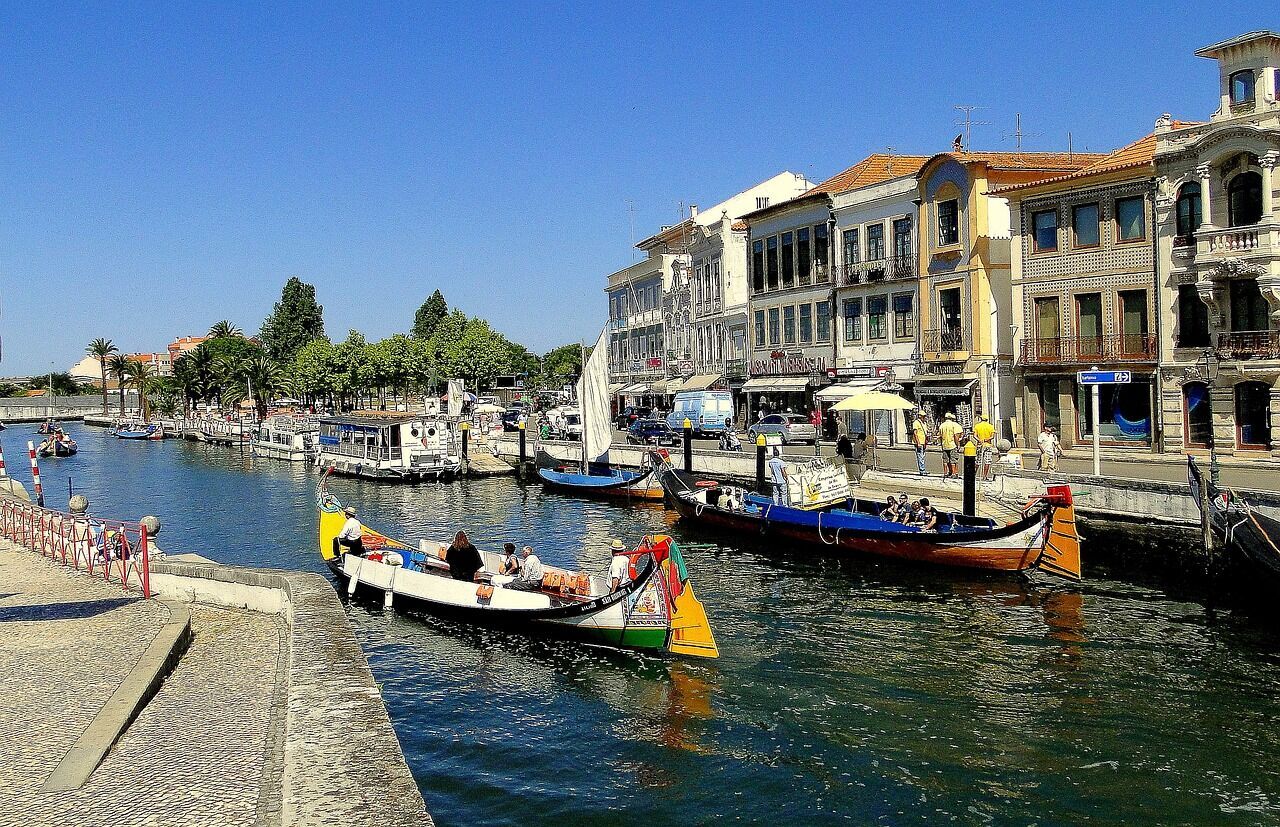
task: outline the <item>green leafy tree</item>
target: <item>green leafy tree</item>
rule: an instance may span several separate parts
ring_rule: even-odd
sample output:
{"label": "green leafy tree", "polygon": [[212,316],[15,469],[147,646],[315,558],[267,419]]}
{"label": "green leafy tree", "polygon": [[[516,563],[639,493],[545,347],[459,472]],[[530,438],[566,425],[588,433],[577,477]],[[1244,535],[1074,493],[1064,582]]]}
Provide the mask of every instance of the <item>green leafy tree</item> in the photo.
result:
{"label": "green leafy tree", "polygon": [[416,339],[427,340],[431,338],[440,322],[448,315],[448,306],[440,290],[436,289],[430,296],[419,308],[416,313],[411,334]]}
{"label": "green leafy tree", "polygon": [[291,277],[284,285],[280,301],[275,304],[272,314],[262,323],[260,334],[262,343],[268,355],[281,364],[288,364],[305,344],[324,336],[323,309],[316,301],[315,286],[303,282],[296,277]]}
{"label": "green leafy tree", "polygon": [[125,379],[122,385],[126,382],[136,388],[138,392],[143,421],[150,421],[150,410],[149,397],[154,388],[154,383],[157,378],[156,373],[149,364],[134,360],[127,360],[127,366],[125,372]]}
{"label": "green leafy tree", "polygon": [[549,387],[560,387],[572,378],[578,376],[582,369],[582,349],[579,344],[574,343],[561,346],[550,351],[543,357],[541,375],[538,381],[543,385]]}
{"label": "green leafy tree", "polygon": [[511,362],[510,343],[491,328],[487,321],[473,317],[465,325],[463,333],[453,351],[448,354],[452,375],[464,377],[472,382],[472,387],[477,389],[491,385],[496,376],[510,372]]}
{"label": "green leafy tree", "polygon": [[275,361],[262,349],[240,360],[231,366],[228,377],[227,397],[234,401],[248,398],[253,402],[260,418],[266,416],[268,402],[282,390],[286,382],[286,374]]}
{"label": "green leafy tree", "polygon": [[309,342],[298,351],[289,366],[288,372],[291,381],[300,394],[312,401],[319,397],[327,397],[335,391],[333,368],[336,360],[334,347],[327,339],[321,338]]}
{"label": "green leafy tree", "polygon": [[228,320],[220,320],[210,327],[208,332],[208,336],[214,339],[224,339],[242,336],[242,331],[236,326]]}
{"label": "green leafy tree", "polygon": [[86,348],[86,354],[98,360],[100,370],[103,414],[107,414],[108,405],[106,381],[107,373],[107,358],[113,354],[118,352],[118,348],[111,340],[99,337],[93,340]]}
{"label": "green leafy tree", "polygon": [[125,410],[125,389],[130,373],[130,360],[120,353],[115,353],[108,358],[107,367],[110,374],[117,382],[119,397],[119,411],[123,418]]}
{"label": "green leafy tree", "polygon": [[20,396],[24,393],[24,389],[20,386],[11,382],[0,383],[0,397],[16,397]]}
{"label": "green leafy tree", "polygon": [[349,331],[347,339],[336,347],[332,364],[336,372],[336,391],[341,396],[351,398],[354,405],[359,406],[363,391],[372,386],[373,370],[368,358],[366,338],[359,332],[353,329]]}
{"label": "green leafy tree", "polygon": [[216,394],[218,381],[214,350],[205,342],[178,357],[174,364],[174,375],[178,382],[188,403],[188,409],[190,404],[210,401]]}
{"label": "green leafy tree", "polygon": [[32,378],[28,385],[29,389],[45,389],[52,388],[52,394],[56,396],[73,396],[81,394],[83,389],[68,372],[54,372],[50,374],[44,374]]}

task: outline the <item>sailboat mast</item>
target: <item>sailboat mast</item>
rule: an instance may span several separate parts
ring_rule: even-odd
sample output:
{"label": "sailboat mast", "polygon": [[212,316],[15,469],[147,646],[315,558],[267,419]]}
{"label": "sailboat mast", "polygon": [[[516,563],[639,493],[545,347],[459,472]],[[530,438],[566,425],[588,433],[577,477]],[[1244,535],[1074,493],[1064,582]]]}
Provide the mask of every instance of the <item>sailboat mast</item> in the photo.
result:
{"label": "sailboat mast", "polygon": [[584,474],[589,473],[589,468],[587,452],[587,436],[588,432],[587,415],[587,405],[584,392],[586,388],[586,364],[585,345],[580,340],[580,377],[577,390],[579,408],[580,412],[582,431],[580,440],[582,456],[582,470]]}

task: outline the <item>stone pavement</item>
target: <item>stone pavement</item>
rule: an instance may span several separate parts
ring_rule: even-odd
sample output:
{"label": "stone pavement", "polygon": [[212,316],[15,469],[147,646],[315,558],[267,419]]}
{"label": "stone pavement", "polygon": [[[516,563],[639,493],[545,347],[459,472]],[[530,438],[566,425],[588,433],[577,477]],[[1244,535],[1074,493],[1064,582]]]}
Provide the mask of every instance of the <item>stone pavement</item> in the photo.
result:
{"label": "stone pavement", "polygon": [[118,587],[68,570],[34,554],[0,543],[0,664],[0,742],[8,746],[0,755],[0,827],[35,825],[279,825],[288,658],[287,627],[281,616],[192,605],[192,645],[165,683],[82,788],[68,793],[41,793],[41,784],[135,663],[170,614],[164,603],[125,594]]}

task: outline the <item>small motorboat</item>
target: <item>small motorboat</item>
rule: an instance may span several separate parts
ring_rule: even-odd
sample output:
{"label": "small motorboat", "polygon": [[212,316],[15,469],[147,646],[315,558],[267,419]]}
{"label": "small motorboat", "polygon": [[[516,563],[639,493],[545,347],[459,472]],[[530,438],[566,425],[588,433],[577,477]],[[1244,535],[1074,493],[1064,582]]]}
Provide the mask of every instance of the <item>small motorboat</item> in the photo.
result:
{"label": "small motorboat", "polygon": [[543,564],[544,574],[539,591],[505,588],[512,578],[497,574],[501,556],[483,550],[479,582],[454,580],[440,554],[447,544],[422,540],[416,548],[365,527],[362,535],[363,555],[345,553],[336,541],[345,521],[341,502],[326,490],[327,471],[317,491],[319,553],[331,570],[344,582],[350,595],[362,590],[383,596],[384,606],[414,609],[527,634],[546,634],[614,647],[666,652],[701,657],[718,658],[718,650],[705,611],[695,594],[679,548],[672,538],[660,535],[646,537],[629,555],[631,581],[614,592],[604,577]]}
{"label": "small motorboat", "polygon": [[1192,457],[1188,457],[1188,477],[1192,498],[1204,519],[1203,500],[1207,500],[1209,525],[1216,545],[1226,549],[1249,565],[1272,584],[1280,583],[1280,507],[1251,501],[1230,489],[1221,489],[1202,473]]}
{"label": "small motorboat", "polygon": [[60,440],[57,434],[43,441],[36,449],[38,456],[44,458],[61,458],[75,455],[78,451],[78,444],[72,439],[63,435]]}
{"label": "small motorboat", "polygon": [[1016,521],[1000,526],[992,519],[940,512],[936,531],[880,519],[881,503],[851,498],[846,485],[842,496],[817,503],[815,507],[774,503],[770,497],[664,466],[659,478],[680,519],[696,525],[788,541],[815,550],[856,552],[946,566],[993,571],[1016,572],[1038,569],[1076,581],[1081,578],[1080,545],[1069,486],[1050,486],[1046,495],[1029,503]]}
{"label": "small motorboat", "polygon": [[163,427],[156,423],[147,423],[135,421],[126,421],[118,423],[114,431],[115,436],[120,439],[141,440],[158,440],[164,438]]}
{"label": "small motorboat", "polygon": [[42,423],[36,431],[35,433],[42,435],[51,435],[56,432],[57,428],[52,419],[49,419]]}

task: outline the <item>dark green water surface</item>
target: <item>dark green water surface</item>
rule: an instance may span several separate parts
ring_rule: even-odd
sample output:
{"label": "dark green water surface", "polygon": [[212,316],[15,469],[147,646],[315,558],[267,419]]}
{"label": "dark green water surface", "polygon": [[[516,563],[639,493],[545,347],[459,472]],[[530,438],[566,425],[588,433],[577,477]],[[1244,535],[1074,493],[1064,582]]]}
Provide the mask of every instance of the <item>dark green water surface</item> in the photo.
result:
{"label": "dark green water surface", "polygon": [[[429,809],[443,825],[708,824],[1280,824],[1280,641],[1266,622],[1206,608],[1093,562],[1124,556],[1121,549],[1086,548],[1086,581],[1079,585],[988,577],[829,557],[699,534],[674,524],[666,511],[571,499],[506,479],[400,487],[336,479],[330,487],[371,525],[411,541],[467,529],[478,543],[531,542],[548,562],[604,570],[607,539],[668,530],[682,543],[698,594],[708,609],[722,654],[717,662],[646,657],[412,619],[357,603],[348,609]],[[313,470],[197,443],[121,443],[99,429],[70,427],[83,449],[78,457],[42,464],[49,505],[65,508],[68,474],[99,516],[161,515],[163,548],[202,554],[228,563],[325,571],[314,553]],[[25,480],[27,426],[12,426],[0,436],[13,475]]]}

